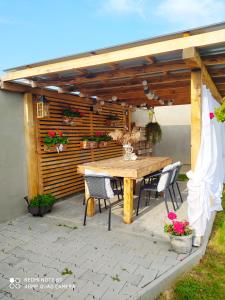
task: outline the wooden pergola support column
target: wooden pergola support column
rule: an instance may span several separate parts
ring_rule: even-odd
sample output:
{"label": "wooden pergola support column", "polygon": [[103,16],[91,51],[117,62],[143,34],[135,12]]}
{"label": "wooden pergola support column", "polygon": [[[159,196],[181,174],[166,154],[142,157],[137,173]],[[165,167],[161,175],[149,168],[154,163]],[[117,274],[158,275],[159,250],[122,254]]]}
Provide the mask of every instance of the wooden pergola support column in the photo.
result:
{"label": "wooden pergola support column", "polygon": [[201,137],[201,127],[202,95],[202,74],[201,70],[191,71],[191,167],[193,171],[194,171],[199,151],[200,147]]}
{"label": "wooden pergola support column", "polygon": [[31,93],[25,93],[24,96],[24,124],[25,132],[26,154],[27,171],[28,189],[28,199],[30,199],[39,193],[39,178],[37,150],[36,128],[36,124],[34,118],[34,113],[32,95]]}

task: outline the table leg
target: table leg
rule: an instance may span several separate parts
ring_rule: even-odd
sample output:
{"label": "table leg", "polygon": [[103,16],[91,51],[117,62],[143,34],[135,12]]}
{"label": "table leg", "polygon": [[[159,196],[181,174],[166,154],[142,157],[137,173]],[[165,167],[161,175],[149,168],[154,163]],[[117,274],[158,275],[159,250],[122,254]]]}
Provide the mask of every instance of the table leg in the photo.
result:
{"label": "table leg", "polygon": [[133,179],[128,178],[124,178],[124,221],[127,225],[128,224],[132,223],[133,219]]}
{"label": "table leg", "polygon": [[[87,216],[91,217],[95,215],[95,202],[94,198],[91,198],[88,202],[87,212]],[[85,183],[85,196],[86,202],[89,197],[89,194],[86,182]]]}

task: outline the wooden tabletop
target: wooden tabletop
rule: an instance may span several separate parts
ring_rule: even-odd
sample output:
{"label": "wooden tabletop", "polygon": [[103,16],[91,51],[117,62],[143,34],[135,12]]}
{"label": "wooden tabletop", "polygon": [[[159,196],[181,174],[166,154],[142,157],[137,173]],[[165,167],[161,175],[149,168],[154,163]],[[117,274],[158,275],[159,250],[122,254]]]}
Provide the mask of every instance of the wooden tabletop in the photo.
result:
{"label": "wooden tabletop", "polygon": [[85,169],[93,170],[94,171],[109,174],[107,175],[116,176],[137,179],[142,177],[155,171],[159,170],[172,162],[172,159],[169,157],[157,157],[143,156],[138,158],[138,159],[134,161],[124,161],[123,157],[119,157],[103,160],[86,163],[78,165],[78,172],[85,175]]}

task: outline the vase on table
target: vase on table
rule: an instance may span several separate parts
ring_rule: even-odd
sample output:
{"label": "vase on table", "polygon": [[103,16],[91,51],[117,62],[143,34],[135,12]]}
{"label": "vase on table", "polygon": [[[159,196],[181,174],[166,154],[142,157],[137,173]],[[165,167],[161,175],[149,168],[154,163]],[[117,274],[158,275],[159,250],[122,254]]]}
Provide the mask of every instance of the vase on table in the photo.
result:
{"label": "vase on table", "polygon": [[136,154],[133,151],[133,146],[132,148],[131,144],[127,143],[129,144],[124,144],[123,147],[124,152],[123,157],[124,160],[136,160],[137,158]]}

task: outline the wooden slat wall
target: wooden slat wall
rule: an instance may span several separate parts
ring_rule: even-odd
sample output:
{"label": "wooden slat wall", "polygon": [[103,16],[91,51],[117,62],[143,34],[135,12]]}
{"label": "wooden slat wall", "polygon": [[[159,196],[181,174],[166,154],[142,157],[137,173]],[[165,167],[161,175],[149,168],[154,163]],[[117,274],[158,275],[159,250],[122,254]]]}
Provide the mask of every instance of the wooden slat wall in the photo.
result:
{"label": "wooden slat wall", "polygon": [[[112,104],[107,104],[103,106],[103,112],[99,115],[93,114],[90,110],[90,106],[93,104],[91,100],[74,96],[67,97],[68,95],[53,96],[48,94],[46,97],[50,102],[50,117],[48,118],[37,120],[37,134],[38,144],[37,148],[39,167],[39,193],[51,193],[57,197],[55,198],[61,198],[80,191],[84,190],[83,178],[79,173],[78,175],[76,166],[81,163],[115,157],[122,155],[122,147],[114,142],[110,142],[107,147],[90,150],[81,149],[80,144],[81,138],[86,135],[91,135],[98,131],[104,131],[108,132],[114,129],[110,128],[106,128],[105,123],[106,114],[115,113],[120,117],[119,126],[121,128],[125,126],[126,118],[123,109],[120,105]],[[42,140],[49,130],[55,130],[57,129],[62,130],[64,134],[69,137],[69,143],[66,150],[60,153],[61,154],[44,152]],[[72,108],[77,108],[85,114],[82,120],[82,125],[76,126],[64,125],[62,122],[62,112],[65,107],[68,107],[69,104]]]}

